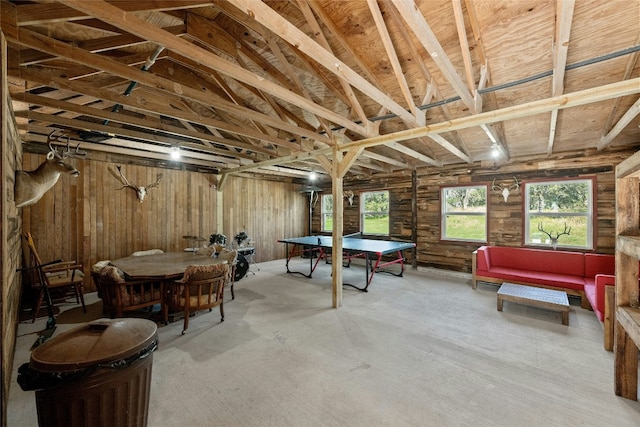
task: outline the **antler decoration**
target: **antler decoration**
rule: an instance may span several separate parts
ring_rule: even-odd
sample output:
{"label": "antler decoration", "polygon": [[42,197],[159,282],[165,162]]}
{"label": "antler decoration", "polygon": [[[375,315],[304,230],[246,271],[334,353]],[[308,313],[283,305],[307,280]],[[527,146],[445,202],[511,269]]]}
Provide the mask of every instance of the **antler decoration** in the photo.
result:
{"label": "antler decoration", "polygon": [[492,187],[491,187],[493,192],[499,193],[503,196],[505,204],[508,200],[508,198],[512,190],[515,191],[519,189],[520,183],[516,177],[514,176],[515,183],[509,186],[497,185],[495,183],[495,177],[492,183]]}
{"label": "antler decoration", "polygon": [[135,189],[138,200],[142,203],[149,190],[153,188],[158,186],[162,178],[162,174],[157,174],[157,178],[155,182],[146,186],[137,186],[130,183],[124,175],[121,170],[121,166],[117,165],[116,167],[118,171],[117,174],[112,168],[108,168],[109,172],[120,181],[123,185],[118,189],[129,188]]}
{"label": "antler decoration", "polygon": [[354,192],[350,190],[348,190],[343,193],[343,195],[348,199],[349,205],[350,206],[352,206],[354,197]]}
{"label": "antler decoration", "polygon": [[544,233],[550,238],[553,249],[556,250],[558,242],[559,237],[563,235],[570,235],[571,227],[567,227],[566,222],[564,225],[564,231],[560,233],[556,232],[556,236],[554,237],[548,232],[543,229],[542,224],[543,223],[539,223],[538,226],[538,230]]}
{"label": "antler decoration", "polygon": [[[50,151],[47,155],[47,159],[51,160],[55,158],[63,159],[69,157],[81,157],[86,156],[87,153],[79,150],[80,143],[79,142],[74,151],[71,151],[70,146],[70,138],[68,134],[63,133],[55,137],[56,129],[49,134],[47,140]],[[67,140],[66,145],[66,150],[62,151],[62,153],[58,152],[57,148],[52,145],[52,141],[57,141],[66,136]]]}

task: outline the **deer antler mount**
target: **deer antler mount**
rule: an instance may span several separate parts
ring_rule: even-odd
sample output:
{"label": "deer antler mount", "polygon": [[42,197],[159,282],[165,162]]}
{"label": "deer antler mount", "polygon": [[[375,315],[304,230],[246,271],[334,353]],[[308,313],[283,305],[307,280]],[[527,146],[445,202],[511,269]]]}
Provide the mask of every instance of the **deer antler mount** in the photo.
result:
{"label": "deer antler mount", "polygon": [[538,223],[538,230],[546,234],[549,238],[551,242],[553,249],[555,250],[557,249],[558,241],[559,237],[563,235],[570,235],[571,227],[567,227],[566,222],[564,225],[564,231],[560,233],[556,232],[556,237],[552,236],[549,232],[545,231],[542,226],[542,223]]}
{"label": "deer antler mount", "polygon": [[492,191],[495,193],[500,193],[503,197],[505,203],[507,203],[508,199],[512,191],[516,191],[520,188],[520,183],[514,175],[514,184],[509,186],[497,185],[495,183],[495,177],[492,183]]}
{"label": "deer antler mount", "polygon": [[142,203],[147,195],[149,190],[153,188],[158,186],[162,178],[162,174],[157,174],[157,178],[155,182],[146,186],[137,186],[129,182],[122,172],[120,164],[116,166],[118,172],[116,173],[112,168],[108,168],[109,172],[117,179],[123,184],[119,189],[130,188],[136,191],[136,195],[140,203]]}
{"label": "deer antler mount", "polygon": [[350,206],[354,205],[353,204],[353,200],[355,195],[353,191],[349,190],[345,191],[344,190],[343,196],[348,199],[349,205]]}

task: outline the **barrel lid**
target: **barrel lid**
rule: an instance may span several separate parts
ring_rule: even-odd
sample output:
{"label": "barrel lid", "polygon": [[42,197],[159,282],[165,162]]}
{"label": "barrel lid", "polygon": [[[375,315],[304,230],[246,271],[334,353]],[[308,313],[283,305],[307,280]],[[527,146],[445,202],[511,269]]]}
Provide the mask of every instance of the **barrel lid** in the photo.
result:
{"label": "barrel lid", "polygon": [[30,367],[36,370],[46,372],[63,372],[74,371],[125,358],[132,356],[149,346],[157,336],[157,327],[154,322],[144,319],[128,318],[124,319],[101,319],[84,325],[65,332],[37,347],[31,354]]}

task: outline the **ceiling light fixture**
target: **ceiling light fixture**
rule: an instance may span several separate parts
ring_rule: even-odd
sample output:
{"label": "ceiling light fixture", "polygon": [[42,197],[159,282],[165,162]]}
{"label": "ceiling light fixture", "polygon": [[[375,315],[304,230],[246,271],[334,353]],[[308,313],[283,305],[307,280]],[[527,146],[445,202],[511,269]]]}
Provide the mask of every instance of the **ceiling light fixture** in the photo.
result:
{"label": "ceiling light fixture", "polygon": [[498,158],[500,155],[500,148],[497,143],[498,142],[493,142],[491,146],[491,154],[493,158]]}
{"label": "ceiling light fixture", "polygon": [[317,173],[316,175],[315,171],[312,171],[309,176],[310,181],[315,181],[317,177]]}
{"label": "ceiling light fixture", "polygon": [[177,160],[181,158],[180,148],[176,146],[172,147],[171,148],[171,157],[173,160]]}

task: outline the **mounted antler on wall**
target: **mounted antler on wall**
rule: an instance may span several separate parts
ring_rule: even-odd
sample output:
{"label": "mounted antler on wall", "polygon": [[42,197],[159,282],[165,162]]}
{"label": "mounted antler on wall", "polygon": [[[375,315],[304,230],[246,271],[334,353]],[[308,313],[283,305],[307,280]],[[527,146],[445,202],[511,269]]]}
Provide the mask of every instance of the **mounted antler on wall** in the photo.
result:
{"label": "mounted antler on wall", "polygon": [[65,161],[66,157],[77,156],[81,156],[87,154],[79,151],[79,144],[76,148],[75,153],[71,151],[69,145],[69,135],[67,138],[66,151],[59,153],[56,148],[52,146],[52,141],[58,141],[64,134],[54,137],[55,130],[48,135],[47,140],[50,150],[46,157],[46,159],[35,171],[16,171],[15,182],[15,202],[17,208],[34,204],[41,199],[44,194],[55,185],[58,180],[61,173],[68,173],[75,177],[79,175],[79,171],[76,168]]}
{"label": "mounted antler on wall", "polygon": [[118,171],[117,175],[113,168],[108,168],[109,172],[120,181],[123,185],[118,189],[129,188],[136,190],[136,195],[140,203],[142,203],[149,190],[159,185],[163,174],[157,174],[157,178],[154,183],[146,186],[137,186],[133,184],[130,184],[126,177],[123,174],[121,170],[121,166],[117,165],[116,167]]}
{"label": "mounted antler on wall", "polygon": [[508,198],[512,190],[515,191],[519,189],[520,185],[518,179],[514,176],[515,183],[509,186],[497,185],[495,183],[495,177],[492,183],[492,192],[499,193],[503,196],[505,204],[508,200]]}
{"label": "mounted antler on wall", "polygon": [[345,191],[344,190],[343,196],[348,199],[349,205],[350,206],[352,206],[354,197],[355,196],[353,191],[349,190]]}
{"label": "mounted antler on wall", "polygon": [[538,230],[544,233],[550,238],[553,249],[556,250],[558,244],[558,240],[560,236],[565,235],[570,235],[571,227],[567,228],[566,222],[564,225],[564,231],[560,233],[556,232],[556,236],[554,237],[549,233],[544,230],[542,226],[542,223],[538,223]]}

